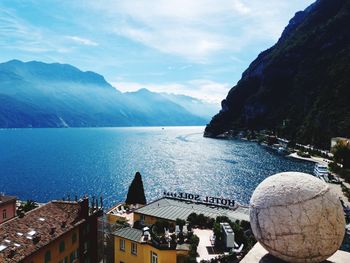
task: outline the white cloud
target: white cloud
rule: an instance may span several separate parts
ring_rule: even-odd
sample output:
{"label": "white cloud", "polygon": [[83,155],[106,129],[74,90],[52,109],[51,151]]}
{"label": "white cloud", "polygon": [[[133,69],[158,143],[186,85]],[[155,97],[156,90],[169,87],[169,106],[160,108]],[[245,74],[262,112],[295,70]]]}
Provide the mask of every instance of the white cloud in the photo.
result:
{"label": "white cloud", "polygon": [[80,37],[78,36],[67,36],[67,38],[79,44],[89,46],[98,46],[98,43],[95,42],[89,39]]}
{"label": "white cloud", "polygon": [[136,91],[142,88],[146,88],[151,91],[156,92],[163,92],[177,94],[181,94],[189,96],[213,103],[220,103],[221,100],[226,97],[227,94],[231,87],[230,83],[225,83],[215,82],[210,80],[204,79],[189,80],[191,81],[168,83],[160,84],[148,83],[126,82],[121,81],[111,82],[114,87],[123,92]]}
{"label": "white cloud", "polygon": [[58,36],[53,32],[33,25],[27,22],[17,15],[15,11],[11,9],[7,9],[1,6],[0,7],[0,47],[5,48],[12,50],[18,50],[32,53],[39,54],[50,52],[66,53],[71,51],[71,48]]}
{"label": "white cloud", "polygon": [[305,7],[314,0],[292,1],[272,0],[268,1],[254,0],[182,0],[172,1],[164,0],[142,1],[135,0],[119,1],[110,0],[103,3],[96,1],[90,3],[95,10],[103,10],[104,14],[110,17],[107,31],[111,28],[113,32],[139,43],[167,54],[179,56],[198,63],[206,62],[213,56],[221,52],[237,54],[249,46],[259,42],[268,40],[271,44],[275,42],[288,22],[295,12]]}

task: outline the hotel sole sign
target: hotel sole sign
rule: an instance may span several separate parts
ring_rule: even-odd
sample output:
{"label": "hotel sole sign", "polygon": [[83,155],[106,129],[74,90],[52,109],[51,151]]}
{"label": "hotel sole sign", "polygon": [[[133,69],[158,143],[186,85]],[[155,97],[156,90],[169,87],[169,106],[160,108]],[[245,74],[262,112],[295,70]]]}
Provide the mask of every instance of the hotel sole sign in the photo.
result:
{"label": "hotel sole sign", "polygon": [[204,198],[197,194],[187,193],[181,192],[177,193],[169,192],[164,192],[164,196],[170,197],[178,199],[193,201],[216,205],[232,207],[236,206],[235,205],[235,201],[231,199],[221,198],[217,197],[205,196]]}

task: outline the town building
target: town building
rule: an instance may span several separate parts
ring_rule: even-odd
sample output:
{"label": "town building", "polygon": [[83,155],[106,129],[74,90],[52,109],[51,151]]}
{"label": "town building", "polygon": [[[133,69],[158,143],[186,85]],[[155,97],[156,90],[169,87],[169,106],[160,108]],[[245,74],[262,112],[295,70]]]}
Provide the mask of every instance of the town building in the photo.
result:
{"label": "town building", "polygon": [[183,220],[187,220],[188,216],[192,213],[201,214],[208,217],[215,218],[219,216],[224,216],[228,217],[232,221],[238,220],[242,220],[249,221],[249,211],[248,207],[239,206],[231,207],[191,200],[174,197],[165,196],[138,209],[134,210],[133,217],[134,222],[139,221],[146,225],[150,225],[154,224],[157,220],[162,219],[166,220],[174,224],[178,218]]}
{"label": "town building", "polygon": [[167,242],[163,244],[157,241],[152,239],[148,228],[141,230],[129,227],[123,227],[114,232],[114,245],[115,257],[114,262],[117,263],[171,263],[182,262],[182,260],[188,253],[189,249],[189,245],[185,244],[180,245],[175,243]]}
{"label": "town building", "polygon": [[102,209],[95,207],[89,207],[89,198],[84,198],[78,201],[52,201],[28,212],[20,215],[0,225],[0,262],[45,263],[73,263],[71,262],[92,263],[97,262],[97,221],[98,217],[102,215]]}
{"label": "town building", "polygon": [[1,224],[11,219],[16,216],[16,202],[17,200],[15,196],[8,196],[1,194],[0,195],[0,224]]}

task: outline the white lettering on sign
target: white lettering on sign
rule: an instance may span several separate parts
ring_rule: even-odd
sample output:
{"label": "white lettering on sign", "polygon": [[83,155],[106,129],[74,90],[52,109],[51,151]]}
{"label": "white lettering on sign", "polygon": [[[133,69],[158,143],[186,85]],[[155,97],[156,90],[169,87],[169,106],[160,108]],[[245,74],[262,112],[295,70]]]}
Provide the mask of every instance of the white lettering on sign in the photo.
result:
{"label": "white lettering on sign", "polygon": [[200,202],[217,205],[228,206],[232,207],[235,205],[235,201],[231,199],[221,198],[216,197],[206,196],[203,198],[201,198],[201,196],[197,194],[187,193],[182,192],[176,193],[168,192],[164,192],[164,196],[172,197],[174,198],[188,200]]}

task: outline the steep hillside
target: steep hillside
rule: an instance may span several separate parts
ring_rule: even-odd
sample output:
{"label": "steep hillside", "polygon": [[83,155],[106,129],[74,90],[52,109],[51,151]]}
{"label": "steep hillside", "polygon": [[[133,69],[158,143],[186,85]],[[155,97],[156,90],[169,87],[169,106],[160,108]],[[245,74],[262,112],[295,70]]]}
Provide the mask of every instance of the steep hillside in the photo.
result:
{"label": "steep hillside", "polygon": [[285,29],[277,43],[271,48],[261,53],[243,74],[241,79],[222,102],[222,109],[206,127],[205,136],[214,137],[228,130],[257,129],[268,129],[276,131],[280,135],[304,143],[310,143],[327,149],[330,143],[329,139],[333,136],[350,136],[350,130],[350,0],[319,0],[303,11],[296,14]]}

